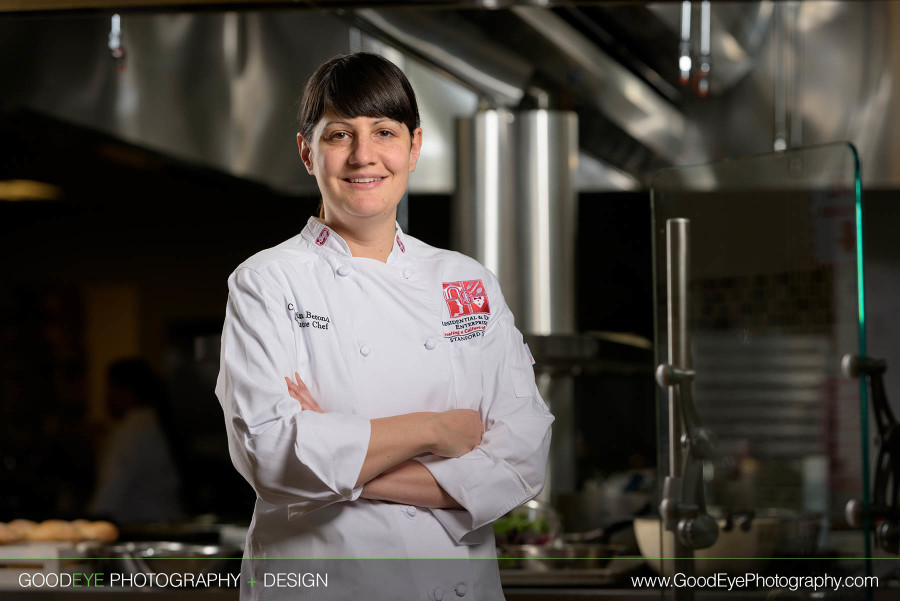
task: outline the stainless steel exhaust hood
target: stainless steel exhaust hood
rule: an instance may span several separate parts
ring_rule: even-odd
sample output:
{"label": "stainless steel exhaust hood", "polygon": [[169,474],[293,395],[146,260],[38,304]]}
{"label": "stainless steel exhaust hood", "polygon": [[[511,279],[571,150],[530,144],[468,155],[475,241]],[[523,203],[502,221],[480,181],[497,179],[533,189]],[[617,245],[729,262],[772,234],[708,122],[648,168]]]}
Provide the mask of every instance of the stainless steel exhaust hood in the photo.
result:
{"label": "stainless steel exhaust hood", "polygon": [[[436,72],[425,85],[442,78],[473,98],[462,100],[456,114],[471,114],[476,103],[516,109],[545,81],[558,88],[566,82],[553,82],[538,71],[533,60],[471,19],[472,11],[362,9],[333,12],[315,10],[173,13],[126,12],[121,17],[126,69],[119,74],[106,46],[110,25],[108,13],[0,18],[0,66],[7,75],[0,84],[0,94],[9,105],[21,105],[195,162],[266,183],[283,190],[315,193],[314,183],[298,165],[294,140],[294,106],[303,82],[318,64],[335,54],[353,50],[352,33],[357,26]],[[637,178],[648,165],[671,162],[659,156],[659,135],[647,126],[657,103],[677,129],[681,118],[651,91],[627,71],[618,69],[614,78],[587,84],[581,94],[591,124],[602,124],[604,137],[582,136],[587,152],[613,168]],[[541,53],[555,56],[542,69],[563,69],[565,57],[545,35],[535,33],[531,25],[544,27],[536,12],[524,10],[525,19],[503,10],[508,30],[517,28],[539,40]],[[434,158],[435,165],[451,168],[453,139],[440,139],[443,154]],[[76,9],[96,5],[62,1],[37,3],[30,8]],[[584,39],[545,11],[559,33]],[[422,188],[450,192],[446,182]],[[608,88],[595,104],[590,90]],[[445,105],[430,113],[451,118]],[[643,142],[631,136],[643,130],[650,136]],[[599,70],[585,70],[591,80]],[[615,70],[615,64],[608,60],[603,64]],[[430,171],[423,166],[420,181]]]}
{"label": "stainless steel exhaust hood", "polygon": [[[886,2],[713,4],[713,93],[702,101],[666,79],[659,63],[655,72],[623,66],[619,56],[604,50],[589,30],[602,28],[604,16],[619,17],[612,42],[625,46],[659,45],[656,55],[677,60],[677,42],[666,51],[667,39],[627,39],[647,29],[658,32],[676,27],[672,5],[651,5],[641,13],[654,23],[628,22],[631,7],[578,8],[593,16],[572,18],[569,3],[558,8],[499,2],[503,9],[485,10],[486,2],[414,2],[397,9],[397,3],[315,2],[267,0],[0,0],[0,66],[4,73],[0,93],[6,104],[20,105],[239,175],[261,180],[282,189],[314,191],[311,180],[298,169],[292,141],[292,107],[304,78],[326,57],[351,50],[350,30],[357,25],[453,80],[487,108],[534,108],[533,87],[550,97],[549,107],[577,111],[582,150],[640,180],[662,166],[771,150],[776,122],[791,128],[788,146],[850,139],[859,148],[869,184],[894,187],[899,181],[892,135],[894,56],[891,33],[900,19],[900,9]],[[112,7],[135,9],[123,14],[127,71],[117,74],[106,44]],[[234,7],[266,10],[220,13]]]}

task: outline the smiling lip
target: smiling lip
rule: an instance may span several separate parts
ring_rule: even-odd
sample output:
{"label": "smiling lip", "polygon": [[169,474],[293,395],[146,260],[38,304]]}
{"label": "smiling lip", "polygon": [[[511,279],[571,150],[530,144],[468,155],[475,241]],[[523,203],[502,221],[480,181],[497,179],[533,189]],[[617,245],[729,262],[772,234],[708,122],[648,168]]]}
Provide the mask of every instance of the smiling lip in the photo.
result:
{"label": "smiling lip", "polygon": [[355,189],[369,189],[377,186],[386,178],[385,176],[371,175],[360,175],[348,178],[343,178],[343,180]]}

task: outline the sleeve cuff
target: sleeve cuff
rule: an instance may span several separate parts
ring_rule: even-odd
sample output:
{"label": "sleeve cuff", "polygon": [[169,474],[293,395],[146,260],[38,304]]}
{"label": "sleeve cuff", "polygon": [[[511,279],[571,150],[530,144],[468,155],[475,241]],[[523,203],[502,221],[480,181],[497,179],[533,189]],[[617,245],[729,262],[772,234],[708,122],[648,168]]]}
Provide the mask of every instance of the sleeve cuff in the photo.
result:
{"label": "sleeve cuff", "polygon": [[457,544],[470,544],[483,541],[471,541],[472,533],[489,524],[534,496],[534,492],[521,476],[505,462],[496,458],[481,448],[477,448],[469,453],[458,458],[445,458],[429,455],[413,458],[427,468],[441,487],[462,506],[465,510],[431,510]]}
{"label": "sleeve cuff", "polygon": [[[354,501],[359,498],[363,487],[355,485],[367,453],[371,430],[370,420],[361,416],[335,413],[319,413],[303,410],[296,418],[299,430],[294,449],[300,464],[314,474],[321,487],[316,495],[307,491],[302,495],[308,498],[290,504],[291,515],[303,515],[337,502]],[[305,476],[302,472],[285,475],[288,480],[300,480]]]}
{"label": "sleeve cuff", "polygon": [[332,490],[344,500],[353,500],[357,488],[356,483],[367,453],[371,430],[370,420],[362,416],[336,413],[320,413],[304,410],[298,418],[305,423],[302,429],[303,442],[300,449],[301,459],[306,465],[310,466],[322,482],[331,483]]}

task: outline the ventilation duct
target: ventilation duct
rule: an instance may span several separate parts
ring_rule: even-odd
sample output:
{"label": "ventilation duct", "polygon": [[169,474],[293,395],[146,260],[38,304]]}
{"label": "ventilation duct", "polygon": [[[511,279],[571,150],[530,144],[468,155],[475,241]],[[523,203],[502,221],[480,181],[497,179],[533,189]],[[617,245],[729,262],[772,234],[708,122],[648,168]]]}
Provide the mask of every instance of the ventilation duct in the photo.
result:
{"label": "ventilation duct", "polygon": [[573,112],[540,110],[527,111],[482,110],[474,118],[460,119],[458,153],[459,181],[454,228],[457,248],[482,262],[497,275],[521,330],[531,334],[569,334],[575,331],[574,298],[575,287],[574,270],[576,200],[574,178],[578,163],[577,117]]}

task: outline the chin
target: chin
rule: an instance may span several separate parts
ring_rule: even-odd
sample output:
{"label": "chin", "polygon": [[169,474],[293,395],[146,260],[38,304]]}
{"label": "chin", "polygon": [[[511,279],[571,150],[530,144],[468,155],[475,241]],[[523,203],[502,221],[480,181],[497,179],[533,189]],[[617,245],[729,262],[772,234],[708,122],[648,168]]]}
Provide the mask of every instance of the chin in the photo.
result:
{"label": "chin", "polygon": [[346,213],[355,217],[363,218],[368,217],[377,217],[393,211],[396,207],[396,204],[389,204],[382,202],[373,202],[369,203],[354,203],[353,205],[346,207]]}

